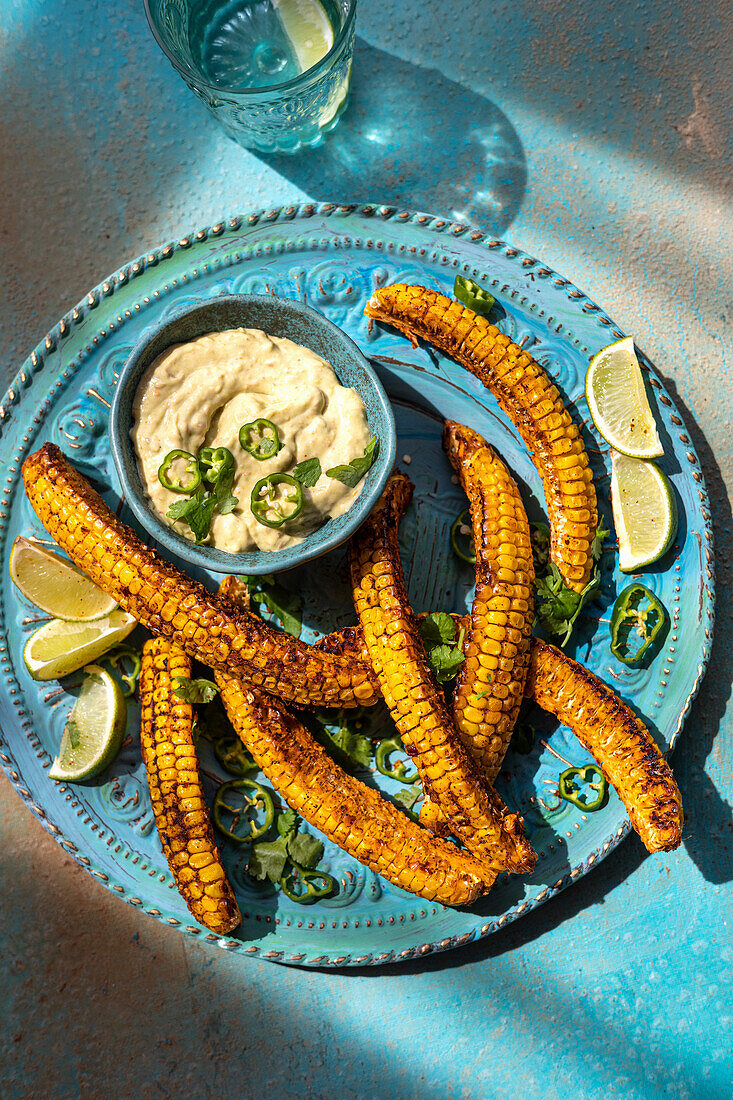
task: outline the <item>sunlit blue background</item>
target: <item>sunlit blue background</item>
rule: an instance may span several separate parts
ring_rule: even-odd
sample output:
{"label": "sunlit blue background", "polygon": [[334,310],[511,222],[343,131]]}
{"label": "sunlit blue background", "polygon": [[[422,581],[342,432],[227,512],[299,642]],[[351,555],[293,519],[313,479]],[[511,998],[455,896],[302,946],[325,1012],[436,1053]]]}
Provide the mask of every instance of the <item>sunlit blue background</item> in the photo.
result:
{"label": "sunlit blue background", "polygon": [[685,415],[711,491],[718,549],[718,633],[709,672],[673,760],[688,815],[682,849],[648,859],[635,837],[564,895],[483,944],[390,971],[345,974],[301,972],[211,951],[120,904],[58,848],[0,778],[3,1097],[353,1097],[442,1098],[730,1097],[733,1005],[731,754],[731,513],[733,401],[730,382],[733,317],[731,185],[731,10],[728,1],[591,4],[580,0],[360,0],[352,105],[325,147],[295,160],[257,158],[225,139],[160,54],[147,29],[140,0],[4,0],[0,28],[0,359],[3,384],[49,327],[109,271],[161,241],[226,214],[306,198],[400,203],[475,222],[512,240],[568,276],[606,309],[659,366]]}

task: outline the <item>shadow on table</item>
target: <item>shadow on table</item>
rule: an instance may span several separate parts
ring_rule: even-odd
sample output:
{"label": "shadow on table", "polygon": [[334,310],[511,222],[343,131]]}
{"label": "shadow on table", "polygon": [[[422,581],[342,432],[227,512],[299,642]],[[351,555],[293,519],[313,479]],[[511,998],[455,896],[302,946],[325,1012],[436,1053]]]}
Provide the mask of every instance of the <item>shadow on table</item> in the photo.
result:
{"label": "shadow on table", "polygon": [[267,164],[307,193],[332,200],[372,201],[433,211],[502,233],[514,219],[521,204],[527,183],[526,161],[520,139],[506,116],[489,100],[432,70],[411,64],[357,39],[350,103],[337,128],[315,149],[295,156],[256,154]]}
{"label": "shadow on table", "polygon": [[733,534],[733,516],[726,486],[721,471],[704,435],[688,410],[673,381],[662,376],[666,388],[675,403],[698,454],[709,494],[715,534],[716,594],[716,629],[708,669],[692,711],[686,722],[686,730],[673,754],[675,773],[681,790],[685,816],[683,842],[690,856],[708,882],[719,884],[733,880],[733,810],[705,771],[705,763],[711,753],[731,692],[733,681],[733,649],[730,635]]}

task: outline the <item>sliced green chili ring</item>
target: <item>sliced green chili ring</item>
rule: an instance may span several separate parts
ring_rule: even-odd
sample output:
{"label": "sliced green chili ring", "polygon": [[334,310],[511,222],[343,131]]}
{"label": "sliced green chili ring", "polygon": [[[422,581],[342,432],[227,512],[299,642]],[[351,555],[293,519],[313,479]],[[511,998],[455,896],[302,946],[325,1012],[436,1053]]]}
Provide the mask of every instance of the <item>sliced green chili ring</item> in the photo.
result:
{"label": "sliced green chili ring", "polygon": [[[202,478],[201,471],[197,458],[189,452],[180,449],[176,449],[169,452],[165,457],[158,470],[158,478],[162,486],[170,491],[182,494],[191,494],[200,486]],[[184,472],[191,475],[189,480],[184,482],[181,478],[172,477],[169,473],[174,463],[184,459],[186,463]]]}
{"label": "sliced green chili ring", "polygon": [[[558,784],[560,796],[583,811],[592,812],[599,809],[603,804],[607,795],[608,785],[606,778],[597,766],[593,764],[589,764],[582,767],[571,767],[567,769],[560,775]],[[581,789],[574,781],[578,777],[592,789],[598,792],[596,798],[587,801],[583,799]],[[599,779],[595,782],[590,779],[595,775]]]}
{"label": "sliced green chili ring", "polygon": [[[451,526],[450,535],[451,547],[458,558],[469,564],[475,564],[476,558],[470,513],[467,508],[458,517]],[[469,534],[461,530],[467,527]]]}
{"label": "sliced green chili ring", "polygon": [[259,418],[253,421],[243,424],[239,431],[239,440],[242,448],[259,461],[264,461],[275,456],[282,447],[277,427],[269,419]]}
{"label": "sliced green chili ring", "polygon": [[[293,864],[279,880],[279,884],[283,892],[290,900],[299,904],[310,904],[335,892],[337,884],[335,879],[325,872],[318,870],[309,870]],[[297,892],[296,885],[299,881],[304,888],[301,892]],[[314,884],[320,880],[324,884],[320,887]]]}
{"label": "sliced green chili ring", "polygon": [[216,484],[223,473],[234,467],[234,457],[229,449],[225,447],[203,447],[198,454],[198,460],[203,479],[212,484]]}
{"label": "sliced green chili ring", "polygon": [[235,738],[224,737],[217,740],[214,745],[214,754],[221,765],[232,774],[240,777],[255,769],[257,765],[239,740]]}
{"label": "sliced green chili ring", "polygon": [[[229,839],[238,844],[255,840],[267,833],[274,821],[275,809],[273,800],[269,792],[253,779],[242,778],[224,782],[216,793],[213,804],[213,815],[216,826]],[[245,791],[250,790],[254,792],[254,796],[250,798],[246,794],[242,795],[244,805],[240,807],[226,801],[230,791]],[[262,809],[265,815],[264,821],[258,826],[248,815]],[[222,818],[225,812],[232,816],[231,828],[224,824]],[[240,823],[249,826],[249,831],[243,834],[235,831]]]}
{"label": "sliced green chili ring", "polygon": [[[252,489],[251,498],[251,510],[258,522],[271,528],[279,528],[299,515],[303,507],[303,487],[297,480],[287,473],[272,473],[258,481]],[[275,500],[274,492],[277,485],[285,485],[291,488],[291,492],[283,496],[280,501]],[[280,504],[293,504],[292,510],[285,515]],[[275,514],[275,518],[268,518],[271,512]]]}
{"label": "sliced green chili ring", "polygon": [[401,760],[394,764],[390,763],[389,758],[393,752],[404,751],[404,747],[400,739],[396,736],[380,741],[375,750],[375,760],[378,771],[382,774],[406,784],[413,784],[420,778],[416,769],[413,774],[409,775],[404,761]]}
{"label": "sliced green chili ring", "polygon": [[[640,583],[632,583],[620,593],[614,605],[611,618],[611,650],[618,660],[628,666],[637,666],[641,664],[645,655],[660,635],[665,625],[667,614],[665,607],[652,591]],[[637,637],[640,641],[635,645]]]}
{"label": "sliced green chili ring", "polygon": [[[141,668],[141,654],[131,646],[120,646],[104,657],[117,672],[123,684],[123,694],[127,699],[133,696],[137,685]],[[126,672],[124,666],[119,663],[124,661],[130,661],[130,671]]]}

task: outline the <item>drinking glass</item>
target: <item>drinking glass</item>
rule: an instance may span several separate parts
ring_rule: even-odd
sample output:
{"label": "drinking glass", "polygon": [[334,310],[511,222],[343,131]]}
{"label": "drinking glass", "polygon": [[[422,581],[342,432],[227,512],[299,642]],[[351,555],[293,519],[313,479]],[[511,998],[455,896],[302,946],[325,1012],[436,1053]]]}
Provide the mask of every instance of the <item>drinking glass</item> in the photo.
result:
{"label": "drinking glass", "polygon": [[334,128],[347,103],[350,81],[357,0],[144,0],[146,15],[156,41],[183,80],[202,101],[228,135],[245,147],[267,152],[293,152],[318,144],[324,132]]}

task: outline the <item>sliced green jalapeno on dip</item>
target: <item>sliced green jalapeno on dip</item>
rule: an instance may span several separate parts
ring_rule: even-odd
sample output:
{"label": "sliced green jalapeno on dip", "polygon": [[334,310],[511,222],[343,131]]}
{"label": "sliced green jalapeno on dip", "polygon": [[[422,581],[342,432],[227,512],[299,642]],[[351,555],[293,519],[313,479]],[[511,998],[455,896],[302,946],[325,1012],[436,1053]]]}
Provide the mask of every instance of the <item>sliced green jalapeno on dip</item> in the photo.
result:
{"label": "sliced green jalapeno on dip", "polygon": [[[169,451],[158,468],[158,478],[162,486],[170,491],[182,494],[188,494],[193,492],[200,486],[202,477],[198,459],[192,453],[179,449]],[[177,477],[175,470],[180,471]]]}
{"label": "sliced green jalapeno on dip", "polygon": [[259,461],[264,461],[273,457],[279,452],[282,446],[277,428],[269,419],[259,418],[253,421],[243,424],[239,431],[239,440],[242,448]]}
{"label": "sliced green jalapeno on dip", "polygon": [[293,477],[286,473],[273,473],[259,480],[253,488],[251,495],[251,510],[258,522],[272,528],[278,528],[297,517],[303,509],[303,490],[301,484]]}

